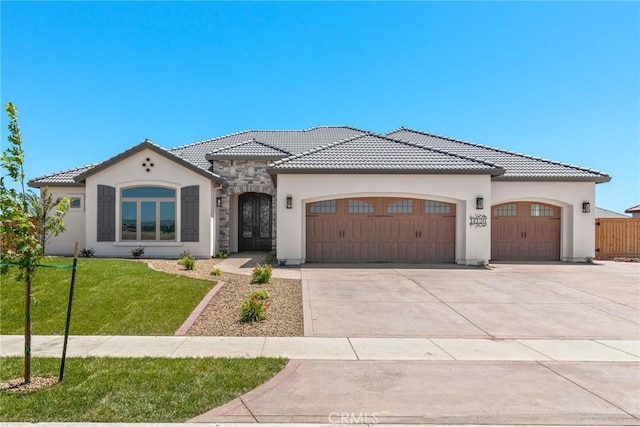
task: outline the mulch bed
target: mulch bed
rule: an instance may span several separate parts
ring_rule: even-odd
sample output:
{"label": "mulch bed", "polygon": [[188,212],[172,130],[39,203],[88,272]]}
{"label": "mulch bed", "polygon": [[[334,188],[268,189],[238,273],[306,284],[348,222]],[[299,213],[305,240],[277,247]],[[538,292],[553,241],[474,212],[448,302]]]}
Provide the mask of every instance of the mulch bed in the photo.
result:
{"label": "mulch bed", "polygon": [[31,383],[24,383],[24,378],[20,377],[0,383],[0,391],[10,393],[17,393],[24,394],[33,392],[52,386],[58,382],[58,377],[31,377]]}

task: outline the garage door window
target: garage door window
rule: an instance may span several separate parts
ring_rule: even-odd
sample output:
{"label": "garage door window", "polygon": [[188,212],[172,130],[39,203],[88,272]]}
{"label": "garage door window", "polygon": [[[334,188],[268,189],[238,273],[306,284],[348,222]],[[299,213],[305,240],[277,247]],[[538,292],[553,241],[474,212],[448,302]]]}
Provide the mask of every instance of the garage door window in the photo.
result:
{"label": "garage door window", "polygon": [[396,202],[387,205],[387,213],[413,213],[413,200],[404,200]]}
{"label": "garage door window", "polygon": [[336,200],[328,200],[312,203],[310,207],[310,213],[336,213]]}
{"label": "garage door window", "polygon": [[438,214],[447,214],[451,213],[451,205],[447,203],[429,200],[425,200],[424,205],[425,205],[424,210],[425,213]]}
{"label": "garage door window", "polygon": [[517,216],[517,205],[515,204],[504,204],[494,208],[494,216],[498,217],[503,216]]}
{"label": "garage door window", "polygon": [[536,204],[531,204],[531,215],[532,217],[537,216],[547,216],[551,217],[554,216],[553,208],[548,206]]}
{"label": "garage door window", "polygon": [[374,208],[373,204],[369,203],[359,200],[348,200],[348,213],[374,213]]}

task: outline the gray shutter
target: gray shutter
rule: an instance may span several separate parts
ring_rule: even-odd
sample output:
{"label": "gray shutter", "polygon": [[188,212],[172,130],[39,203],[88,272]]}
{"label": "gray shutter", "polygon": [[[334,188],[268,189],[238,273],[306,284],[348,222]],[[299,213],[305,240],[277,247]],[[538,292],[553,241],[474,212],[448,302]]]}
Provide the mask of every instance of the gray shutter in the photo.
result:
{"label": "gray shutter", "polygon": [[199,188],[198,184],[193,186],[183,187],[181,190],[181,240],[184,242],[199,242]]}
{"label": "gray shutter", "polygon": [[98,185],[97,225],[97,241],[115,241],[115,211],[116,189],[113,187],[102,185]]}

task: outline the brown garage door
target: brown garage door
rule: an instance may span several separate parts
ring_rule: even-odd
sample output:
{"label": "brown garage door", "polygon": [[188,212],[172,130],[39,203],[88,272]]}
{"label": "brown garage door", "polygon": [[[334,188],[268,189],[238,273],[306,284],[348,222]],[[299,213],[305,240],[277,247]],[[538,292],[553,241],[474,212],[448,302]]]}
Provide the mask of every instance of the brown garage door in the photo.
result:
{"label": "brown garage door", "polygon": [[436,201],[398,198],[355,198],[347,199],[329,200],[307,204],[306,217],[306,261],[311,262],[387,262],[432,263],[455,262],[455,205]]}
{"label": "brown garage door", "polygon": [[559,207],[535,202],[515,202],[492,206],[492,260],[548,261],[547,260],[560,260],[560,223],[561,213]]}

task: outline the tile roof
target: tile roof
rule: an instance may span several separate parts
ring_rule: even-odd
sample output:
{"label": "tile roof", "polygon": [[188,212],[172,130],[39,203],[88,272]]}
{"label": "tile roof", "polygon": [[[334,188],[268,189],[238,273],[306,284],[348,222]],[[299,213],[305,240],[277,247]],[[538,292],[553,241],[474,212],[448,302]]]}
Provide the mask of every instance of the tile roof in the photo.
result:
{"label": "tile roof", "polygon": [[504,173],[502,169],[488,162],[479,161],[464,156],[446,153],[440,150],[425,147],[417,144],[395,140],[391,138],[374,134],[367,134],[322,146],[275,162],[267,169],[272,173],[304,172],[308,173],[313,172],[325,173],[351,171],[357,172],[392,173],[482,173],[497,175]]}
{"label": "tile roof", "polygon": [[[197,172],[223,182],[222,178],[213,173],[210,159],[255,158],[270,159],[284,159],[271,165],[271,171],[281,173],[295,170],[348,171],[360,172],[364,170],[414,173],[435,173],[449,171],[460,173],[483,170],[494,175],[494,180],[582,181],[607,182],[611,178],[606,174],[598,171],[535,157],[404,128],[399,129],[380,135],[347,126],[321,126],[302,130],[248,130],[173,148],[168,150],[147,141],[151,148]],[[103,162],[36,178],[28,182],[31,187],[40,187],[48,185],[65,186],[80,185],[83,178],[104,168],[137,150],[140,146],[135,146]]]}
{"label": "tile roof", "polygon": [[450,153],[466,156],[479,160],[487,161],[503,167],[506,171],[504,175],[494,178],[495,181],[511,181],[527,180],[550,181],[564,180],[569,181],[584,181],[607,182],[611,179],[608,175],[602,172],[590,169],[517,153],[496,148],[458,140],[405,128],[401,128],[384,134],[393,138],[413,142],[427,147],[439,149]]}
{"label": "tile roof", "polygon": [[50,185],[57,186],[80,186],[84,185],[75,181],[74,178],[80,174],[90,170],[100,163],[96,163],[55,173],[34,178],[28,182],[29,186],[38,188]]}
{"label": "tile roof", "polygon": [[247,141],[216,149],[205,156],[207,160],[220,159],[253,159],[257,158],[276,159],[280,159],[294,154],[253,139]]}
{"label": "tile roof", "polygon": [[323,145],[355,136],[364,134],[369,132],[346,126],[321,126],[302,130],[248,130],[173,148],[170,151],[177,155],[187,159],[203,168],[207,168],[211,166],[205,156],[219,149],[250,140],[258,141],[288,153],[299,153]]}

